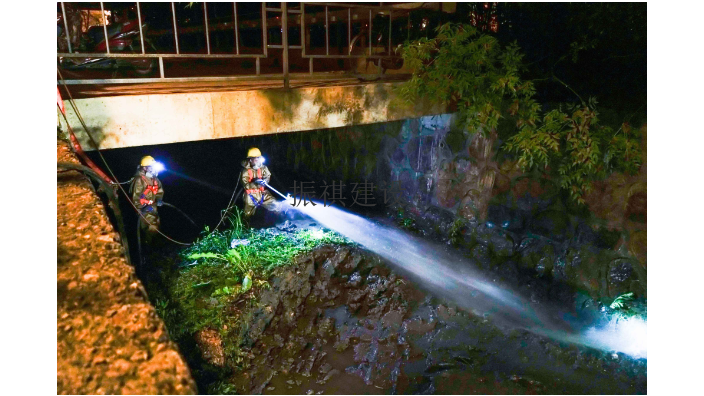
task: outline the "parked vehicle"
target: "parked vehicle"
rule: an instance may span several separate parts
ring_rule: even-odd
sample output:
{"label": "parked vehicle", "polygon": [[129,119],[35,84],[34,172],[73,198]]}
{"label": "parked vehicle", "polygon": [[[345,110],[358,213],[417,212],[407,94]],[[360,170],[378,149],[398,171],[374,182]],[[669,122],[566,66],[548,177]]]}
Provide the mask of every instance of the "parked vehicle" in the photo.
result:
{"label": "parked vehicle", "polygon": [[[108,45],[111,53],[142,53],[141,49],[139,25],[137,20],[129,20],[121,23],[114,23],[107,26],[108,42],[105,41],[105,31],[103,26],[93,26],[81,35],[79,47],[73,52],[98,53],[105,52]],[[116,70],[120,68],[129,68],[141,75],[147,75],[156,70],[158,61],[153,58],[96,58],[88,57],[84,58],[66,57],[61,57],[58,62],[62,68],[70,71],[89,70]],[[145,48],[156,52],[155,48],[149,39],[144,37]],[[147,24],[143,22],[142,27],[143,37],[146,33]]]}

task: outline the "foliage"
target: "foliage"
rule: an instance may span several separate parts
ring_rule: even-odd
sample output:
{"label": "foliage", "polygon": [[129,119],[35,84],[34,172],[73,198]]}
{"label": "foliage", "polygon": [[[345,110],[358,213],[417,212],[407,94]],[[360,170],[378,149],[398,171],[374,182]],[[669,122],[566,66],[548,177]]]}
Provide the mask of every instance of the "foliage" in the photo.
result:
{"label": "foliage", "polygon": [[410,81],[401,87],[399,96],[411,103],[422,97],[434,102],[447,103],[450,111],[456,111],[464,128],[465,137],[469,139],[475,133],[493,134],[501,126],[502,136],[507,141],[501,150],[510,156],[514,156],[519,166],[526,172],[537,170],[555,180],[576,203],[584,204],[584,195],[591,190],[593,181],[604,178],[614,171],[634,172],[639,169],[642,159],[638,131],[624,123],[615,133],[611,127],[599,125],[598,113],[595,108],[596,101],[591,99],[578,105],[565,105],[542,114],[542,107],[534,98],[536,92],[532,82],[522,80],[520,76],[523,56],[515,43],[503,48],[495,37],[478,33],[472,26],[449,23],[438,28],[434,39],[422,38],[404,46],[404,61],[415,71]]}
{"label": "foliage", "polygon": [[462,232],[465,226],[466,226],[466,222],[464,218],[458,217],[453,223],[450,229],[448,234],[449,240],[453,245],[457,246],[461,242],[463,238],[463,234]]}
{"label": "foliage", "polygon": [[403,54],[405,64],[414,71],[411,79],[400,88],[399,94],[405,101],[412,103],[421,98],[426,98],[433,102],[447,103],[450,109],[456,111],[466,127],[465,131],[471,133],[481,131],[486,134],[497,127],[500,118],[506,111],[521,112],[527,122],[533,121],[539,107],[532,98],[535,92],[532,82],[521,80],[519,74],[523,55],[519,51],[518,45],[514,44],[502,49],[495,37],[478,33],[476,29],[468,25],[449,23],[439,26],[435,39],[424,38],[405,44]]}
{"label": "foliage", "polygon": [[[295,256],[308,252],[323,244],[351,244],[349,240],[331,231],[300,230],[293,233],[282,233],[275,229],[248,229],[241,225],[241,211],[235,210],[230,218],[231,229],[211,232],[206,228],[202,237],[180,254],[183,264],[179,268],[162,272],[162,288],[151,295],[155,298],[157,311],[164,320],[171,335],[176,342],[183,337],[190,337],[201,329],[210,328],[220,331],[228,364],[235,368],[242,360],[239,356],[239,345],[248,325],[250,308],[256,303],[256,297],[260,290],[270,288],[266,280],[274,269],[292,264]],[[229,248],[233,238],[247,238],[250,244]]]}
{"label": "foliage", "polygon": [[417,232],[419,230],[416,226],[415,220],[411,217],[406,215],[405,211],[401,208],[399,208],[396,215],[396,222],[398,226],[409,231]]}
{"label": "foliage", "polygon": [[509,138],[504,148],[507,152],[515,152],[518,156],[518,165],[524,170],[536,169],[553,177],[559,184],[562,189],[568,191],[572,199],[581,204],[585,203],[584,196],[591,191],[593,181],[603,179],[616,170],[635,174],[642,163],[642,153],[640,147],[640,135],[625,122],[615,133],[611,127],[598,125],[598,114],[593,105],[567,106],[568,111],[564,112],[560,109],[551,110],[545,114],[541,122],[534,125],[520,125],[516,134]]}
{"label": "foliage", "polygon": [[647,305],[645,300],[639,300],[635,298],[634,293],[630,292],[617,296],[609,306],[610,309],[613,310],[617,318],[625,319],[632,317],[638,317],[643,319],[647,319]]}
{"label": "foliage", "polygon": [[631,293],[629,293],[623,294],[619,296],[610,304],[610,308],[612,309],[619,310],[623,310],[628,309],[628,302],[633,301],[634,299],[632,291]]}

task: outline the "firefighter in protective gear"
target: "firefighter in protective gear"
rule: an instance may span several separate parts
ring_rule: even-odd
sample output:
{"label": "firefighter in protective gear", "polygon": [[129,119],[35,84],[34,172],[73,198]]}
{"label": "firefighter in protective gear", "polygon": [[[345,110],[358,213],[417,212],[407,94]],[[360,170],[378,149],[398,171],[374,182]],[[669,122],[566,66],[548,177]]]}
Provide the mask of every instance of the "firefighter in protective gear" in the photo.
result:
{"label": "firefighter in protective gear", "polygon": [[264,159],[258,148],[250,148],[247,154],[247,159],[242,162],[243,170],[240,176],[242,182],[244,186],[244,193],[243,197],[244,203],[244,211],[245,219],[249,219],[255,212],[258,207],[262,206],[268,210],[276,212],[280,211],[280,205],[272,195],[265,187],[263,182],[269,183],[271,174],[267,166],[263,165]]}
{"label": "firefighter in protective gear", "polygon": [[142,159],[139,167],[131,186],[133,204],[141,212],[140,221],[140,228],[146,231],[146,238],[148,245],[160,226],[160,219],[157,211],[157,207],[162,205],[164,192],[162,184],[158,177],[157,163],[152,156],[145,156]]}

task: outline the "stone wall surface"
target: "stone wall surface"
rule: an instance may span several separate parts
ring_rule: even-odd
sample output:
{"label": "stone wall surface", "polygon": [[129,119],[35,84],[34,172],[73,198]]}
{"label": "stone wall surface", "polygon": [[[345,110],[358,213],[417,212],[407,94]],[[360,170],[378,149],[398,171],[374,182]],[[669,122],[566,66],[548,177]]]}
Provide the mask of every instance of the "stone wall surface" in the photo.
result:
{"label": "stone wall surface", "polygon": [[[167,330],[148,300],[144,289],[127,260],[119,235],[113,228],[104,206],[87,177],[76,171],[61,171],[57,175],[57,394],[194,394],[198,391],[188,368],[174,343],[170,341]],[[65,141],[57,141],[57,161],[80,164]]]}
{"label": "stone wall surface", "polygon": [[[586,198],[591,217],[586,217],[569,202],[561,198],[552,182],[528,177],[510,161],[498,164],[495,159],[497,145],[496,136],[465,135],[455,123],[455,115],[444,114],[384,123],[312,132],[310,145],[294,142],[289,149],[289,162],[304,171],[319,166],[317,177],[329,177],[333,174],[348,182],[368,178],[378,184],[379,200],[396,201],[395,206],[402,209],[405,224],[412,222],[417,229],[447,239],[451,236],[472,251],[477,261],[489,265],[511,263],[541,276],[568,283],[596,297],[607,299],[629,291],[646,296],[646,229],[647,177],[645,160],[638,175],[612,174],[608,180],[595,183],[594,191]],[[325,148],[330,135],[337,145],[335,150]]]}

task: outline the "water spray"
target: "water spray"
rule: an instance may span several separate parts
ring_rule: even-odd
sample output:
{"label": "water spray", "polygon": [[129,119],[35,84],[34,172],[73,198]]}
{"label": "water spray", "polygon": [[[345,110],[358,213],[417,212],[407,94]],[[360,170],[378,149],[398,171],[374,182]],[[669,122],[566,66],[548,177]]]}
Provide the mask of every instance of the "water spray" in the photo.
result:
{"label": "water spray", "polygon": [[408,272],[438,294],[446,296],[462,307],[479,316],[491,317],[497,325],[520,329],[565,342],[583,345],[608,351],[620,351],[637,358],[647,357],[646,331],[647,323],[643,320],[634,318],[618,321],[612,320],[606,327],[592,327],[583,332],[577,332],[564,320],[533,308],[529,301],[514,293],[507,287],[499,284],[493,279],[489,279],[465,259],[425,240],[397,229],[372,222],[362,217],[316,201],[310,201],[316,205],[295,206],[290,194],[284,195],[265,182],[265,186],[286,200],[297,211],[310,217],[322,225],[343,235],[382,257],[403,271]]}

